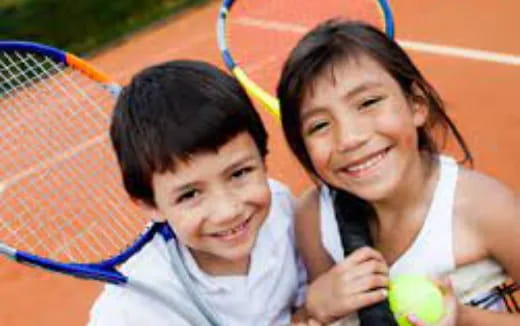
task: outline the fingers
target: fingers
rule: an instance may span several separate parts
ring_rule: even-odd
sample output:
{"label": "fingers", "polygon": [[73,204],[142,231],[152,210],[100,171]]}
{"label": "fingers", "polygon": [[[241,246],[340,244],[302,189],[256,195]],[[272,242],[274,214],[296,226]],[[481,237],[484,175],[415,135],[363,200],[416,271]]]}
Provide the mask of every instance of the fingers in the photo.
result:
{"label": "fingers", "polygon": [[435,282],[443,294],[443,295],[448,296],[453,296],[453,288],[452,283],[449,277],[447,276],[440,279]]}
{"label": "fingers", "polygon": [[372,248],[364,247],[355,251],[328,271],[317,278],[310,284],[307,292],[306,305],[311,316],[322,322],[326,323],[339,316],[343,316],[386,299],[387,295],[386,289],[389,283],[388,274],[388,268],[381,254]]}
{"label": "fingers", "polygon": [[[341,266],[345,268],[350,268],[348,267],[354,266],[369,260],[376,260],[382,262],[386,267],[386,262],[381,253],[374,249],[369,247],[364,247],[357,249],[349,255],[341,262],[336,266]],[[387,266],[385,269],[388,270]]]}
{"label": "fingers", "polygon": [[352,309],[356,311],[360,309],[380,302],[386,299],[388,293],[386,289],[378,289],[359,293],[350,297]]}
{"label": "fingers", "polygon": [[388,288],[389,278],[385,275],[369,273],[366,273],[363,275],[355,278],[350,275],[345,275],[345,279],[344,284],[348,285],[348,289],[344,289],[351,293],[356,293],[365,292],[378,289],[384,289]]}
{"label": "fingers", "polygon": [[407,316],[407,320],[410,321],[408,322],[414,326],[426,326],[426,324],[422,322],[419,318],[412,314],[411,314]]}
{"label": "fingers", "polygon": [[[387,278],[388,272],[388,266],[380,253],[369,247],[363,247],[353,252],[353,253],[337,264],[331,269],[331,272],[339,274],[342,281],[348,283],[354,280],[362,278],[368,275],[381,275]],[[388,280],[379,279],[371,282],[375,282],[375,286],[386,286]]]}
{"label": "fingers", "polygon": [[320,323],[313,319],[310,319],[305,322],[293,322],[292,321],[291,326],[322,326],[324,325]]}
{"label": "fingers", "polygon": [[309,319],[307,325],[308,326],[321,326],[324,325],[320,323],[313,319]]}

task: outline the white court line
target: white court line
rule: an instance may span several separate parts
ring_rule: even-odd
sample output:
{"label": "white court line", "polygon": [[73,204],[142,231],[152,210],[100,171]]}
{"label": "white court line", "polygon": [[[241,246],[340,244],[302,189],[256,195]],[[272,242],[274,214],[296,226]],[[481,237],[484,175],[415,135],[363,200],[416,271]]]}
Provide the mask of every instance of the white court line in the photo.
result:
{"label": "white court line", "polygon": [[409,50],[440,55],[465,58],[466,59],[485,61],[509,65],[520,65],[520,56],[481,50],[472,49],[448,46],[431,44],[427,43],[402,40],[398,40],[399,44],[404,48]]}
{"label": "white court line", "polygon": [[[474,60],[484,61],[502,64],[520,66],[520,56],[495,52],[451,46],[440,45],[422,42],[403,40],[398,40],[398,43],[404,48],[408,50],[439,55],[464,58]],[[247,26],[251,26],[274,31],[288,32],[302,34],[310,29],[306,26],[275,21],[258,19],[245,16],[235,20],[235,23]]]}

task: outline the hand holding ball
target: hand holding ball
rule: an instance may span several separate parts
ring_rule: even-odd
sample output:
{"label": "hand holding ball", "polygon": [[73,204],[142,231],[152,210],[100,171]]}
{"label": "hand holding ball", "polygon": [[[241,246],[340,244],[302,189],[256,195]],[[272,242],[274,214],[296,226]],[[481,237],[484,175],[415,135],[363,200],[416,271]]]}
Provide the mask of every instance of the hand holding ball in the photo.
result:
{"label": "hand holding ball", "polygon": [[422,321],[429,325],[434,325],[445,315],[444,301],[444,297],[442,292],[437,285],[426,276],[416,275],[402,275],[390,281],[389,293],[388,297],[391,309],[397,321],[400,326],[412,326],[406,317],[413,314]]}

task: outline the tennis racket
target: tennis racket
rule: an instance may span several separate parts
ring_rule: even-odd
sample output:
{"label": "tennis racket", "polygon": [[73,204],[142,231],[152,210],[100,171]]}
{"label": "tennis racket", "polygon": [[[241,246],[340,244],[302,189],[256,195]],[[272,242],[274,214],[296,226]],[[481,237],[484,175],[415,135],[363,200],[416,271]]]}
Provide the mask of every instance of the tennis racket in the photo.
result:
{"label": "tennis racket", "polygon": [[[80,58],[52,47],[28,42],[12,41],[0,41],[0,121],[1,125],[0,166],[0,253],[18,262],[85,279],[96,280],[127,287],[144,294],[174,310],[193,325],[220,325],[219,321],[192,286],[173,231],[166,221],[152,221],[127,198],[118,175],[117,161],[111,147],[108,135],[111,111],[120,88],[108,76]],[[172,266],[197,308],[186,304],[186,298],[173,298],[147,287],[146,283],[128,277],[116,268],[138,252],[155,237],[161,237],[168,245]]]}
{"label": "tennis racket", "polygon": [[325,1],[277,0],[249,1],[245,0],[223,0],[218,16],[217,25],[217,39],[222,58],[226,66],[235,76],[252,97],[256,98],[272,115],[279,118],[279,104],[277,99],[273,96],[276,82],[283,64],[289,53],[303,35],[318,24],[328,19],[335,18],[363,21],[375,25],[392,38],[394,34],[394,25],[391,10],[386,0],[329,0]]}

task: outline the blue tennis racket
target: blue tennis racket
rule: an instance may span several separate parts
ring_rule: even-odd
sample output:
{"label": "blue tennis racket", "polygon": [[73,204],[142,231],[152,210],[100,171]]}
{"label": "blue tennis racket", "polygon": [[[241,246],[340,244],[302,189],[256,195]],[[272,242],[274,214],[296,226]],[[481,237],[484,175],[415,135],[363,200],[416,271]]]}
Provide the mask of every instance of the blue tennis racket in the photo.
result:
{"label": "blue tennis racket", "polygon": [[[193,325],[220,325],[218,319],[191,285],[174,232],[166,221],[153,221],[129,200],[123,190],[115,157],[110,144],[108,134],[111,111],[120,88],[108,76],[80,58],[55,48],[30,42],[0,41],[0,174],[0,254],[21,263],[81,278],[106,282],[141,292],[178,313]],[[118,267],[138,252],[157,236],[167,244],[173,268],[197,307],[186,304],[186,298],[173,298],[123,274]]]}

